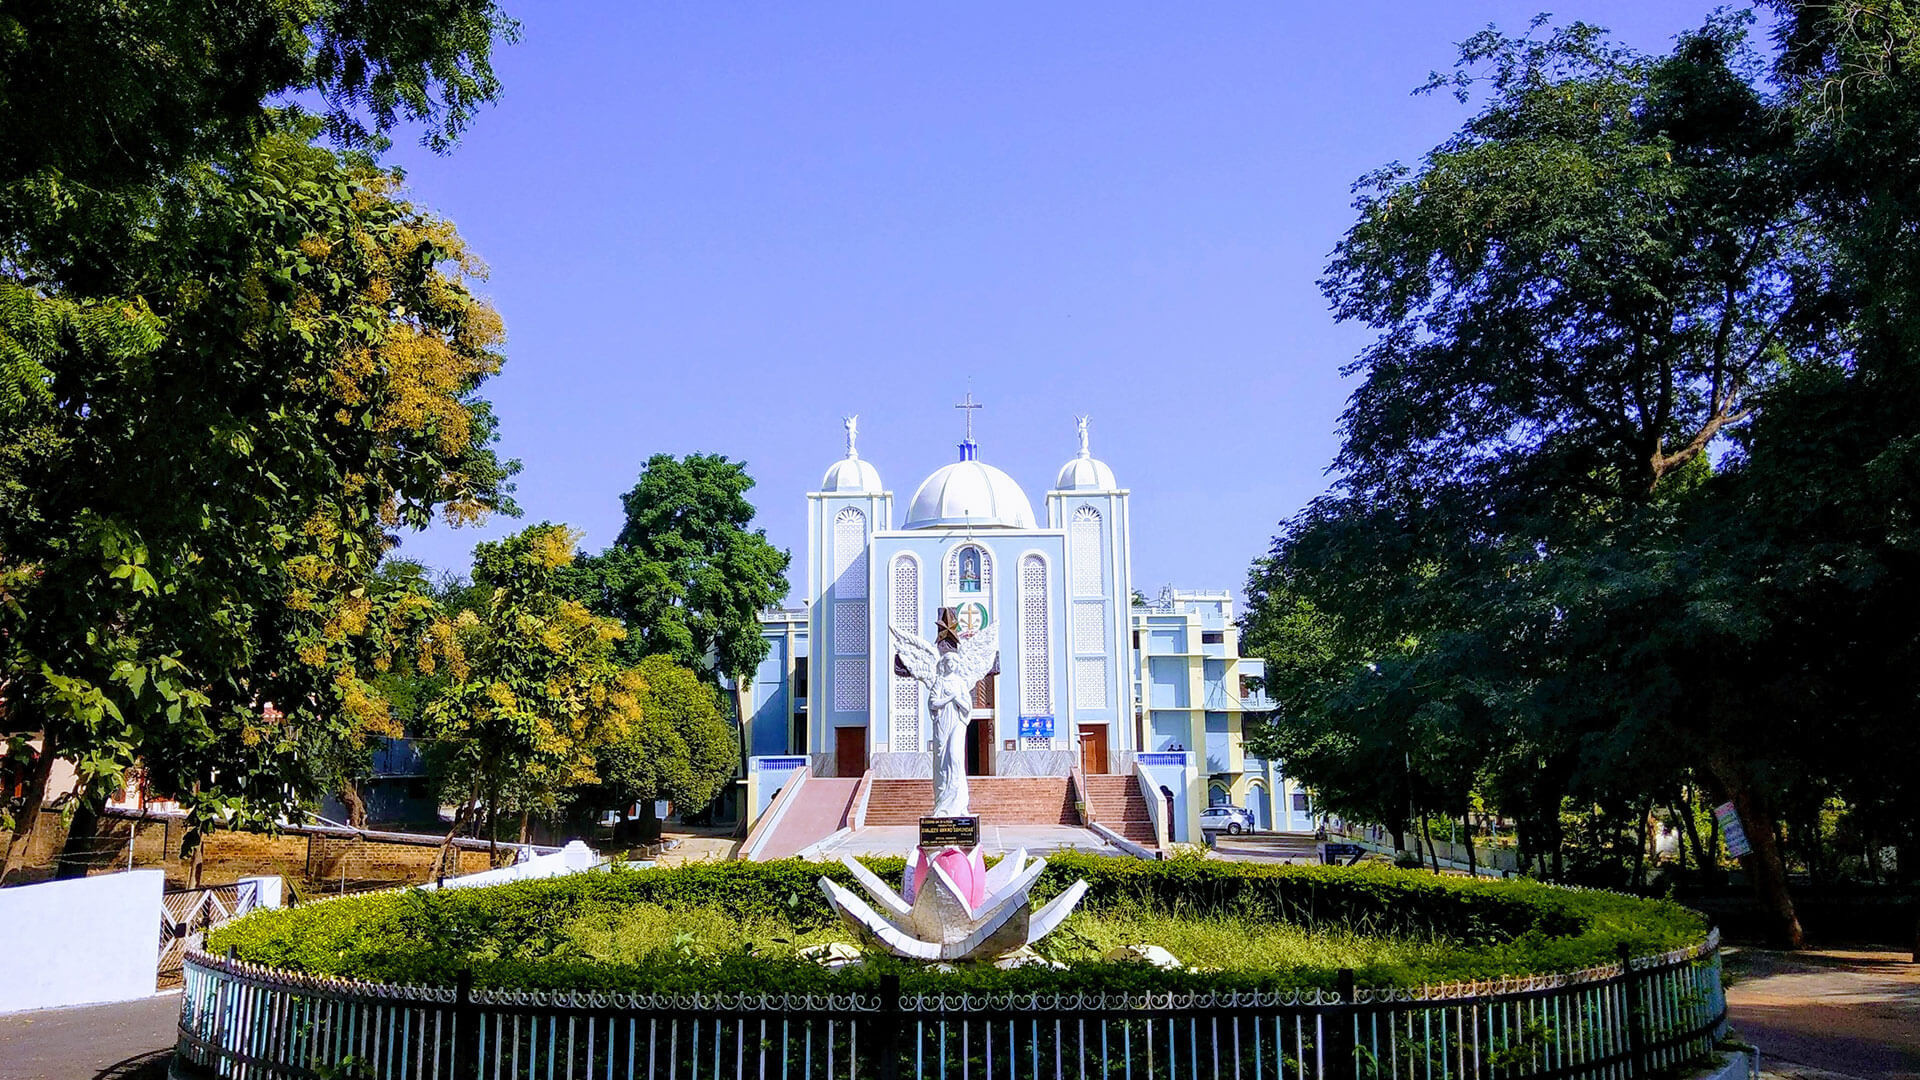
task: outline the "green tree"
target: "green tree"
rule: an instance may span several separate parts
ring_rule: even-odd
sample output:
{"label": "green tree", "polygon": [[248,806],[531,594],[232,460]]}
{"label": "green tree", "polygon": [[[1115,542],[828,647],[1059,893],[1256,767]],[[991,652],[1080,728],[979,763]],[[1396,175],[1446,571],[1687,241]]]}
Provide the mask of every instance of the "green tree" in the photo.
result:
{"label": "green tree", "polygon": [[791,554],[771,546],[762,529],[750,529],[755,510],[744,494],[755,484],[743,465],[720,455],[690,454],[683,460],[661,453],[648,460],[635,487],[622,497],[626,522],[612,547],[583,563],[574,587],[599,611],[619,618],[629,629],[629,656],[666,655],[681,665],[706,673],[714,682],[731,681],[736,717],[746,724],[745,695],[754,670],[771,646],[762,636],[757,614],[785,597]]}
{"label": "green tree", "polygon": [[575,803],[589,810],[622,809],[638,802],[642,807],[642,834],[652,835],[655,800],[668,799],[693,812],[709,805],[730,783],[739,760],[735,737],[717,691],[697,673],[662,655],[644,659],[636,669],[646,685],[641,694],[641,722],[626,729],[623,737],[603,744],[597,752],[598,782],[576,792]]}
{"label": "green tree", "polygon": [[459,833],[484,817],[493,836],[505,797],[524,807],[554,810],[564,790],[597,781],[593,762],[602,745],[620,742],[643,723],[645,682],[639,671],[618,659],[618,646],[627,633],[616,620],[598,616],[561,592],[560,575],[575,559],[575,534],[564,527],[545,523],[476,547],[472,581],[487,594],[484,610],[442,617],[429,628],[420,670],[429,676],[444,669],[447,684],[423,711],[426,734],[442,744],[449,764],[449,790],[459,802],[441,853],[444,861]]}
{"label": "green tree", "polygon": [[[1752,85],[1744,16],[1717,17],[1662,57],[1634,55],[1582,23],[1518,40],[1487,31],[1464,44],[1458,76],[1430,84],[1485,98],[1479,112],[1414,170],[1394,165],[1361,181],[1358,222],[1339,246],[1323,284],[1339,315],[1380,331],[1350,370],[1361,379],[1344,416],[1335,490],[1290,522],[1250,581],[1249,645],[1270,655],[1309,654],[1313,662],[1272,669],[1285,741],[1343,741],[1383,776],[1412,767],[1414,808],[1458,815],[1477,786],[1497,791],[1538,845],[1559,852],[1562,803],[1672,787],[1686,764],[1698,764],[1740,806],[1756,850],[1754,874],[1787,939],[1798,940],[1771,804],[1790,725],[1761,738],[1713,693],[1739,659],[1737,610],[1698,604],[1715,571],[1705,559],[1703,505],[1715,449],[1731,453],[1767,390],[1795,364],[1819,363],[1824,341],[1805,307],[1808,282],[1820,278],[1825,243],[1798,201],[1794,125]],[[1304,603],[1312,620],[1285,617]]]}
{"label": "green tree", "polygon": [[[323,125],[339,143],[376,150],[396,122],[421,122],[427,143],[443,149],[496,90],[489,51],[514,28],[484,0],[118,4],[83,0],[0,6],[0,703],[7,767],[27,796],[3,809],[14,831],[3,874],[17,867],[56,755],[77,764],[85,816],[135,758],[160,790],[190,805],[189,843],[214,822],[270,821],[313,784],[316,745],[357,742],[389,722],[363,671],[383,635],[365,577],[396,527],[418,527],[438,511],[463,521],[503,507],[513,466],[494,459],[492,413],[474,391],[498,365],[499,318],[466,289],[476,267],[450,226],[406,203],[395,175],[307,144]],[[322,103],[317,120],[265,104],[281,94]]]}

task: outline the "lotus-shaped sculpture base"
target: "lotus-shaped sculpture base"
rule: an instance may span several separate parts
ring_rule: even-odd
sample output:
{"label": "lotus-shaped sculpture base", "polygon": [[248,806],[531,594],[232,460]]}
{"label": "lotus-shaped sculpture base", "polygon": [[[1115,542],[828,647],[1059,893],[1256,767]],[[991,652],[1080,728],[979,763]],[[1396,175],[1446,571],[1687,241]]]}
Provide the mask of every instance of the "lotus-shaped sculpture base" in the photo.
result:
{"label": "lotus-shaped sculpture base", "polygon": [[872,903],[824,877],[818,883],[832,906],[857,933],[877,941],[894,954],[915,959],[940,961],[996,959],[1040,939],[1063,922],[1087,891],[1086,881],[1077,882],[1035,913],[1028,895],[1047,863],[1043,858],[1029,859],[1024,849],[1009,854],[988,871],[979,847],[968,849],[949,847],[936,852],[916,848],[906,868],[903,893],[897,893],[853,858],[841,858]]}

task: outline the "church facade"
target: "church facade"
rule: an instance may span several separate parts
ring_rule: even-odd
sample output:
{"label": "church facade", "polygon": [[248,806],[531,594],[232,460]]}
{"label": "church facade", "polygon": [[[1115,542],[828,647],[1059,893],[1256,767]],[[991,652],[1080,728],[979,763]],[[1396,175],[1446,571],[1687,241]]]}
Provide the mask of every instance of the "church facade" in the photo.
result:
{"label": "church facade", "polygon": [[1060,468],[1037,513],[1023,489],[1005,472],[981,460],[970,430],[955,461],[926,477],[900,515],[876,468],[857,454],[855,421],[849,420],[846,456],[828,469],[817,491],[810,492],[804,606],[764,613],[763,628],[773,647],[751,686],[748,749],[753,765],[801,760],[818,776],[924,777],[931,775],[933,732],[924,689],[896,662],[889,640],[893,629],[947,646],[985,631],[996,634],[1000,662],[976,687],[966,745],[967,771],[973,775],[1064,775],[1078,764],[1087,774],[1132,773],[1137,761],[1154,763],[1162,776],[1174,755],[1186,755],[1172,828],[1178,839],[1198,839],[1198,810],[1209,801],[1248,805],[1268,827],[1309,827],[1278,767],[1247,757],[1239,743],[1241,714],[1269,707],[1244,684],[1262,673],[1259,659],[1227,655],[1232,598],[1214,593],[1198,604],[1179,593],[1137,607],[1130,573],[1130,497],[1107,465],[1091,456],[1086,420],[1080,421],[1078,454]]}

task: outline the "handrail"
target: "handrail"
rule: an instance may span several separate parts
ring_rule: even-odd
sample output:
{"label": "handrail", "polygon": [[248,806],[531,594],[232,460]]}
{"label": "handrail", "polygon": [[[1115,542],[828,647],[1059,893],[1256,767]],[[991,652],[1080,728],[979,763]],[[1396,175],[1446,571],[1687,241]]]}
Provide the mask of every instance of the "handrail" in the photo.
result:
{"label": "handrail", "polygon": [[1165,852],[1171,850],[1171,822],[1166,820],[1167,815],[1157,786],[1152,781],[1145,767],[1136,760],[1134,764],[1135,778],[1147,807],[1149,818],[1154,827],[1156,849]]}
{"label": "handrail", "polygon": [[868,803],[874,778],[873,770],[869,768],[862,775],[856,787],[848,818],[848,826],[853,830],[864,828]]}
{"label": "handrail", "polygon": [[1095,820],[1092,798],[1082,766],[1076,762],[1069,771],[1070,795],[1077,795],[1078,813],[1083,827],[1091,828]]}
{"label": "handrail", "polygon": [[803,767],[790,775],[788,782],[777,793],[766,811],[755,824],[742,845],[739,858],[749,861],[754,860],[795,798],[798,792],[812,775],[811,767]]}

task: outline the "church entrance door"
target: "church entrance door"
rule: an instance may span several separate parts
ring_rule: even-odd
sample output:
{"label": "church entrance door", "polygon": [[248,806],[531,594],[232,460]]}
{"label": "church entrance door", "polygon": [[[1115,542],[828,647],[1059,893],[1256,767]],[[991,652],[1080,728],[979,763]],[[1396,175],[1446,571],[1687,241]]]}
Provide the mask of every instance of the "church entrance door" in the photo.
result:
{"label": "church entrance door", "polygon": [[969,776],[983,776],[992,774],[995,723],[992,715],[982,716],[977,714],[970,720],[966,751],[966,771]]}
{"label": "church entrance door", "polygon": [[1084,724],[1079,726],[1082,771],[1088,775],[1105,775],[1108,771],[1107,725]]}
{"label": "church entrance door", "polygon": [[845,778],[862,776],[867,768],[867,730],[863,727],[836,727],[835,732],[835,776]]}

